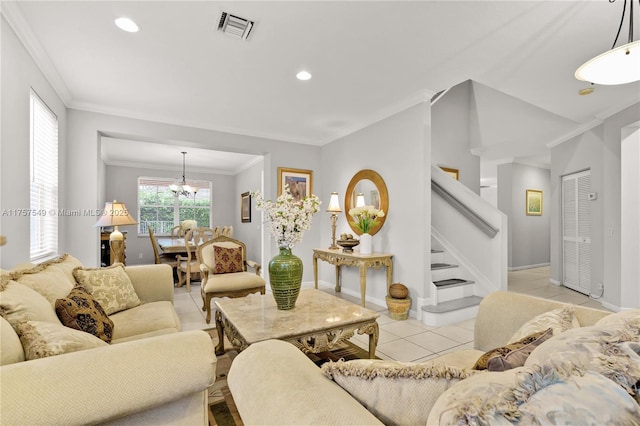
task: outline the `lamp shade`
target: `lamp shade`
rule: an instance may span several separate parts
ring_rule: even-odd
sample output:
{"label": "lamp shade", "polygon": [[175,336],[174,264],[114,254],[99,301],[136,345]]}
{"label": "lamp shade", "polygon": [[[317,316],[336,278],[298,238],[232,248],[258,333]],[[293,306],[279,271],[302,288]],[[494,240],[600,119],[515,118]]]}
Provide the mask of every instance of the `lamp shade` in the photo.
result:
{"label": "lamp shade", "polygon": [[124,203],[115,201],[111,202],[106,202],[104,210],[102,215],[98,221],[94,226],[97,227],[117,226],[126,225],[133,225],[138,223],[129,213]]}
{"label": "lamp shade", "polygon": [[365,206],[365,201],[364,196],[362,193],[358,193],[356,199],[356,207],[361,207]]}
{"label": "lamp shade", "polygon": [[575,73],[575,77],[580,80],[602,85],[614,85],[630,83],[640,80],[640,40],[638,40],[615,48],[601,54],[586,62],[577,69]]}
{"label": "lamp shade", "polygon": [[329,212],[340,212],[342,211],[340,207],[339,202],[338,193],[336,192],[332,192],[331,195],[328,207],[326,211]]}

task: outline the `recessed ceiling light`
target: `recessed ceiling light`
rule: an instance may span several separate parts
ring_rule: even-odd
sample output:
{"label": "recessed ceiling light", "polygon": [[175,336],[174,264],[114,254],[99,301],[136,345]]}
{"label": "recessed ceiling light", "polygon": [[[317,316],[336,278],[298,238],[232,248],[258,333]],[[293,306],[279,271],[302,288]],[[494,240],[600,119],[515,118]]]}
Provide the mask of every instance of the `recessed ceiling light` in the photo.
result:
{"label": "recessed ceiling light", "polygon": [[129,32],[137,32],[139,29],[138,25],[132,20],[130,18],[122,17],[115,20],[116,27],[117,26],[124,31]]}
{"label": "recessed ceiling light", "polygon": [[304,81],[308,80],[312,78],[312,75],[307,71],[301,71],[296,74],[297,79]]}

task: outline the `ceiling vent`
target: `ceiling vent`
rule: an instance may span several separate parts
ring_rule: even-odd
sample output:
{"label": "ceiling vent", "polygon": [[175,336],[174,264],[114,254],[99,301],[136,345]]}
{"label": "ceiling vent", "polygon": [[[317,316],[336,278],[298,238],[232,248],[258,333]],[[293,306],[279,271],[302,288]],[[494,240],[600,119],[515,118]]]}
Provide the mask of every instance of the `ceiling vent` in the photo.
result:
{"label": "ceiling vent", "polygon": [[226,12],[223,12],[218,25],[218,29],[231,36],[238,38],[244,39],[246,40],[249,36],[252,29],[254,25],[254,22],[249,20],[232,15]]}

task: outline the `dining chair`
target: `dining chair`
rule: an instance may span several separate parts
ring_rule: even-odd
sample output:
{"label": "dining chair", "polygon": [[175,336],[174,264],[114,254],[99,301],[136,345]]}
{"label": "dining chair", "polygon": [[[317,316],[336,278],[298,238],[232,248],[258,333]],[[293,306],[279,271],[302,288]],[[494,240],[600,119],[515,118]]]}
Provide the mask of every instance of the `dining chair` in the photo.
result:
{"label": "dining chair", "polygon": [[233,238],[233,226],[225,226],[222,228],[221,235]]}
{"label": "dining chair", "polygon": [[175,270],[177,268],[178,262],[175,256],[171,254],[165,254],[161,253],[156,239],[153,231],[151,227],[148,228],[150,239],[154,254],[154,264],[168,264]]}
{"label": "dining chair", "polygon": [[184,236],[181,225],[175,225],[171,230],[171,237],[182,237]]}
{"label": "dining chair", "polygon": [[[265,295],[265,280],[260,276],[261,265],[253,261],[246,259],[246,245],[241,241],[221,235],[199,245],[197,250],[200,261],[200,270],[202,274],[201,291],[203,302],[202,310],[207,312],[205,321],[210,324],[211,316],[211,298],[216,297],[229,297],[233,298],[242,297],[258,292]],[[248,267],[252,268],[255,272],[247,272]]]}
{"label": "dining chair", "polygon": [[186,252],[184,256],[180,254],[176,256],[177,264],[178,282],[177,286],[180,287],[186,283],[186,291],[190,292],[191,279],[199,280],[201,275],[199,267],[199,261],[197,251],[197,247],[204,242],[214,238],[214,229],[205,227],[200,227],[188,231],[185,235],[184,239]]}

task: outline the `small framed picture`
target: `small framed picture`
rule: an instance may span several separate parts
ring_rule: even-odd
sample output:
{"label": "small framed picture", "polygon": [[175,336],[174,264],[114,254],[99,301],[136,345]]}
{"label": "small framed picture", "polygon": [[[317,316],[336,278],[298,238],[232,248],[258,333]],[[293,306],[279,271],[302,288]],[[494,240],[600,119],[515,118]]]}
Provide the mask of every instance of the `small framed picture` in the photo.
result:
{"label": "small framed picture", "polygon": [[526,215],[535,216],[541,216],[543,209],[543,191],[539,190],[532,190],[526,189]]}
{"label": "small framed picture", "polygon": [[441,169],[450,176],[457,180],[459,180],[459,171],[460,170],[451,168],[440,166]]}
{"label": "small framed picture", "polygon": [[298,201],[305,197],[312,196],[312,183],[313,171],[309,170],[278,167],[278,197],[284,192],[285,185],[288,185],[293,198]]}
{"label": "small framed picture", "polygon": [[246,192],[241,194],[241,222],[246,223],[251,222],[251,197],[250,192]]}

